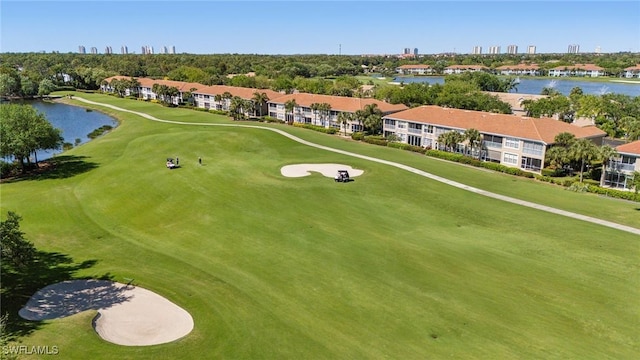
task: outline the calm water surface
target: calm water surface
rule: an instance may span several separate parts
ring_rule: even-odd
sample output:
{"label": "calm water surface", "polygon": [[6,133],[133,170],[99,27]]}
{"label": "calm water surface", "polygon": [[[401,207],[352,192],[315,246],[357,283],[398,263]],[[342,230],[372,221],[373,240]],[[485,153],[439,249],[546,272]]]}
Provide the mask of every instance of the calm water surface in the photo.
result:
{"label": "calm water surface", "polygon": [[[39,101],[29,101],[28,104],[32,105],[35,109],[44,114],[48,121],[56,128],[60,129],[65,142],[75,144],[76,139],[80,139],[81,144],[90,140],[87,135],[93,131],[105,125],[116,127],[118,122],[114,119],[102,113],[94,111],[87,111],[83,108],[64,104]],[[37,155],[39,161],[50,158],[55,154],[63,152],[61,150],[38,151]]]}
{"label": "calm water surface", "polygon": [[[584,94],[601,95],[607,93],[614,93],[632,96],[640,96],[640,83],[632,84],[609,81],[610,82],[594,82],[560,78],[556,79],[533,79],[528,78],[524,79],[520,79],[520,83],[516,86],[516,91],[510,91],[525,94],[540,94],[544,87],[550,87],[554,88],[564,95],[569,95],[572,88],[577,87],[581,88]],[[427,82],[430,84],[444,84],[444,76],[426,76],[424,77],[397,77],[392,81],[397,82],[411,83],[418,82]]]}

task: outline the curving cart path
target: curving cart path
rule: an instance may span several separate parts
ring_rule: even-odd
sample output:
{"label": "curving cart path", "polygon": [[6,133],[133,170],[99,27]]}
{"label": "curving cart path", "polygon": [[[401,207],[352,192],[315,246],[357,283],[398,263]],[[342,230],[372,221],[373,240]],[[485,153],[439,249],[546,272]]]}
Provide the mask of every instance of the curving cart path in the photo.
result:
{"label": "curving cart path", "polygon": [[333,148],[313,143],[297,137],[282,130],[253,125],[233,124],[193,123],[159,119],[147,114],[117,107],[112,105],[91,101],[74,95],[72,99],[95,105],[106,107],[119,111],[132,113],[153,121],[182,125],[209,126],[238,127],[259,129],[271,131],[275,132],[292,140],[308,146],[353,157],[388,165],[449,185],[471,192],[492,198],[519,205],[551,213],[568,217],[593,223],[634,234],[640,235],[640,229],[592,217],[571,212],[514,198],[494,193],[463,184],[402,164]]}

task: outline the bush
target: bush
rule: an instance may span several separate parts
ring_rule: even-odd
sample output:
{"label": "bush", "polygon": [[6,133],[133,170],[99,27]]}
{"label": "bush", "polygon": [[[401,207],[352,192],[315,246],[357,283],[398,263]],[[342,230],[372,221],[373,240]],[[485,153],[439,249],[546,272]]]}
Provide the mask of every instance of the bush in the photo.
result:
{"label": "bush", "polygon": [[327,128],[320,126],[309,124],[298,123],[294,123],[293,126],[312,130],[329,134],[334,134],[338,132],[338,129],[331,127],[332,128]]}
{"label": "bush", "polygon": [[12,174],[17,167],[17,163],[10,163],[0,160],[0,177],[4,178]]}
{"label": "bush", "polygon": [[368,143],[377,145],[382,146],[387,146],[389,142],[385,139],[380,137],[372,136],[365,136],[364,139],[364,141]]}
{"label": "bush", "polygon": [[640,194],[637,194],[631,191],[624,191],[615,189],[605,188],[589,184],[587,184],[587,190],[588,192],[606,196],[616,198],[633,201],[640,202]]}
{"label": "bush", "polygon": [[264,116],[262,120],[265,122],[270,123],[285,123],[285,121],[272,117],[268,116]]}
{"label": "bush", "polygon": [[360,141],[364,140],[365,136],[363,132],[355,132],[351,134],[351,137],[353,140]]}

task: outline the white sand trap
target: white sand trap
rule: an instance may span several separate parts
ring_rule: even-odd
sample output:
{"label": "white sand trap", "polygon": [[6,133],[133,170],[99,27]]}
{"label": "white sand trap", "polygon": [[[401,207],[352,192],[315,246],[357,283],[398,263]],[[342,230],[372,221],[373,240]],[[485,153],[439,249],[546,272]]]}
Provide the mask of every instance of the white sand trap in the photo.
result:
{"label": "white sand trap", "polygon": [[192,331],[194,323],[190,314],[180,307],[154,292],[141,288],[104,280],[78,280],[63,282],[47,286],[32,296],[25,306],[19,311],[19,315],[25,319],[37,321],[65,317],[87,310],[98,310],[98,315],[94,318],[93,325],[96,331],[103,339],[119,345],[138,346],[154,345],[170,342],[185,336]]}
{"label": "white sand trap", "polygon": [[296,164],[294,165],[288,165],[281,168],[281,174],[286,177],[302,177],[311,175],[310,171],[321,173],[323,176],[333,178],[336,174],[338,170],[348,170],[350,177],[356,177],[362,175],[364,170],[354,169],[350,166],[341,164]]}

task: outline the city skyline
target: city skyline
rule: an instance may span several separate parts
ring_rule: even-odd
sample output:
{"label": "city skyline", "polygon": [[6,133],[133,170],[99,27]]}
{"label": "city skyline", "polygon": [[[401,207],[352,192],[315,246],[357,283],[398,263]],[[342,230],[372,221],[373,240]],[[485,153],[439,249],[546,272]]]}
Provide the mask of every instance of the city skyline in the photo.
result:
{"label": "city skyline", "polygon": [[[420,54],[456,53],[470,54],[476,46],[488,49],[493,46],[504,49],[513,44],[522,50],[534,44],[537,53],[567,53],[568,45],[577,44],[582,53],[640,52],[640,2],[634,1],[474,1],[344,1],[187,1],[178,3],[166,1],[25,1],[5,0],[0,3],[0,52],[78,52],[78,46],[98,49],[126,47],[136,49],[146,46],[161,49],[166,46],[175,46],[182,53],[206,54],[225,53],[254,54],[336,54],[351,55],[374,54],[401,54],[404,48],[420,48]],[[64,19],[73,19],[71,30],[67,30]],[[603,10],[616,16],[602,16]],[[101,14],[99,19],[86,14]]]}

